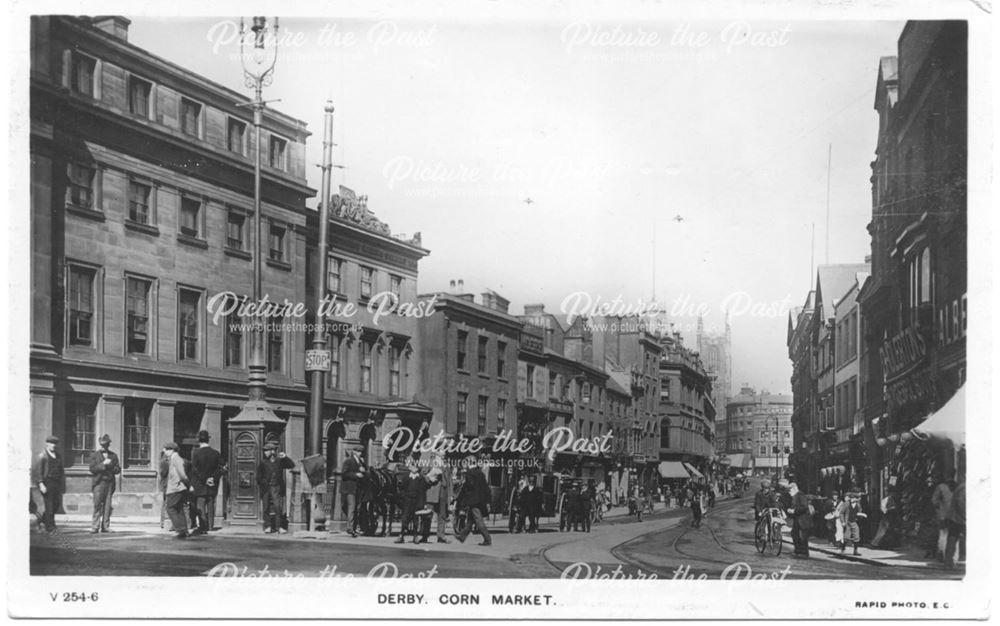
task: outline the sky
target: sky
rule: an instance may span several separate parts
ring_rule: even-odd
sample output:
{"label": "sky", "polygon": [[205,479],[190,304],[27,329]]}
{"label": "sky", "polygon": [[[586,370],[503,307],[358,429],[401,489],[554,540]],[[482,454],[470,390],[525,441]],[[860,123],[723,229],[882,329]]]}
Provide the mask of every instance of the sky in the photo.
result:
{"label": "sky", "polygon": [[[279,56],[273,82],[263,93],[281,111],[308,123],[307,171],[310,185],[319,190],[323,107],[329,98],[335,107],[334,185],[343,184],[369,197],[368,206],[397,233],[419,233],[431,254],[420,263],[419,292],[446,290],[451,279],[463,279],[467,291],[494,290],[510,299],[513,314],[536,302],[559,314],[568,295],[583,291],[592,302],[616,300],[636,308],[655,299],[692,347],[699,312],[707,330],[721,330],[727,307],[731,313],[734,391],[744,383],[776,393],[789,391],[791,368],[785,344],[789,309],[804,303],[817,263],[861,263],[869,252],[870,176],[878,126],[873,104],[879,57],[894,54],[903,22],[813,21],[609,22],[556,19],[396,21],[300,17],[281,19]],[[230,18],[169,19],[133,17],[130,42],[246,95]]]}

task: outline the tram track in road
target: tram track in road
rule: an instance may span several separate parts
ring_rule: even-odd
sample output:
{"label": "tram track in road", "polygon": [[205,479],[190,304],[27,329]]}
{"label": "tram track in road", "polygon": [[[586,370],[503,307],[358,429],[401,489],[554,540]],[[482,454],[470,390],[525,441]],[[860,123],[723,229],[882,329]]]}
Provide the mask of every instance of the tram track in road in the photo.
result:
{"label": "tram track in road", "polygon": [[[672,527],[659,527],[629,538],[608,548],[607,552],[618,561],[610,565],[620,565],[632,568],[639,572],[650,572],[660,575],[672,576],[675,571],[640,561],[626,555],[623,551],[630,545],[647,540],[651,537],[671,531]],[[689,559],[721,565],[725,567],[731,564],[734,560],[728,559],[708,558],[691,554],[680,549],[677,545],[684,536],[696,529],[688,527],[680,532],[673,540],[671,546],[675,553]],[[541,547],[536,552],[543,562],[557,571],[562,575],[565,569],[565,562],[561,565],[550,558],[548,551],[567,542],[555,542]],[[742,556],[727,547],[709,525],[701,527],[707,529],[716,545],[722,550],[736,557]],[[742,503],[738,501],[721,503],[713,510],[719,513],[736,507]],[[682,512],[681,519],[686,518],[686,513]],[[621,521],[613,525],[619,525],[627,522]],[[678,519],[671,516],[663,519]]]}
{"label": "tram track in road", "polygon": [[[627,556],[624,551],[628,546],[646,540],[649,536],[664,533],[663,529],[635,537],[619,544],[611,549],[611,553],[623,563],[639,569],[645,568],[658,574],[671,575],[676,571],[676,566],[672,569],[664,569],[660,566]],[[673,538],[670,548],[678,555],[697,562],[717,564],[726,567],[733,563],[733,559],[723,559],[700,556],[681,549],[678,544],[691,532],[697,529],[689,525]],[[743,556],[732,550],[721,541],[713,528],[705,522],[700,528],[707,529],[715,544],[725,552],[739,558]],[[720,513],[725,509],[735,508],[739,501],[724,503],[714,510]]]}

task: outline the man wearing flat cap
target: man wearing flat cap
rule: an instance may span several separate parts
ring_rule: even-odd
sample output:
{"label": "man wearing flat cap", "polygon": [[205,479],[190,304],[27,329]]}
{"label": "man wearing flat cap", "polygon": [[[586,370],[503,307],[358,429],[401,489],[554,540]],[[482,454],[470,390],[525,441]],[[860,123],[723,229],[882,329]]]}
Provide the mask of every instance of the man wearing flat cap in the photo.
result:
{"label": "man wearing flat cap", "polygon": [[294,468],[294,462],[286,456],[284,452],[279,452],[277,443],[269,442],[264,446],[264,458],[257,467],[257,482],[262,500],[262,510],[264,518],[264,533],[277,533],[283,534],[287,532],[284,519],[284,497],[286,485],[284,471]]}
{"label": "man wearing flat cap", "polygon": [[62,458],[56,450],[59,441],[58,437],[50,436],[46,438],[45,451],[36,456],[32,464],[31,473],[32,495],[39,494],[33,500],[42,505],[41,522],[46,532],[50,533],[55,531],[54,515],[62,512],[62,496],[66,488],[65,474]]}
{"label": "man wearing flat cap", "polygon": [[172,524],[172,529],[177,539],[186,539],[188,535],[188,520],[184,510],[184,505],[189,499],[188,495],[191,489],[190,480],[185,469],[185,463],[179,452],[179,445],[174,442],[168,442],[163,448],[168,465],[165,493],[166,508]]}
{"label": "man wearing flat cap", "polygon": [[214,528],[214,514],[219,485],[224,469],[221,453],[210,445],[210,433],[202,429],[198,434],[199,447],[192,452],[192,481],[199,524],[197,531],[205,534]]}
{"label": "man wearing flat cap", "polygon": [[89,469],[92,475],[93,510],[91,533],[109,532],[109,524],[112,511],[112,498],[116,484],[116,476],[122,472],[118,455],[110,450],[111,437],[107,434],[103,434],[99,440],[100,448],[90,456]]}

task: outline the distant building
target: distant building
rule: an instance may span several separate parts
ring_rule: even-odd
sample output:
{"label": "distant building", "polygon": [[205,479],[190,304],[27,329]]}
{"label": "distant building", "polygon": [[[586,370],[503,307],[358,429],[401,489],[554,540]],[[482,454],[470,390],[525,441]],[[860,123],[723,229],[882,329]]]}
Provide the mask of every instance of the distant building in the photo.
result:
{"label": "distant building", "polygon": [[792,429],[793,400],[790,395],[759,392],[745,385],[738,394],[732,397],[726,407],[727,418],[730,424],[730,440],[727,444],[727,456],[730,473],[749,472],[757,475],[782,476],[788,466],[793,444]]}
{"label": "distant building", "polygon": [[729,321],[727,313],[724,333],[705,333],[703,327],[703,320],[699,316],[697,330],[697,350],[707,372],[712,379],[712,395],[713,403],[721,415],[715,421],[715,442],[717,454],[725,451],[728,434],[728,421],[722,410],[727,404],[732,391],[732,365],[731,334]]}

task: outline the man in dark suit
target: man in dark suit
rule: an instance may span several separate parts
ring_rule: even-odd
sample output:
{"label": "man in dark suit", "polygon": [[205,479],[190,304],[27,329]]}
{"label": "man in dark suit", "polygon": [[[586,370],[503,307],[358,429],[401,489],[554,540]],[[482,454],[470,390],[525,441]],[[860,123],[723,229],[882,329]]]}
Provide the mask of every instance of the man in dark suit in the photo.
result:
{"label": "man in dark suit", "polygon": [[809,558],[809,545],[808,540],[813,521],[808,496],[799,490],[796,483],[792,482],[788,486],[788,492],[790,505],[785,509],[792,519],[792,532],[794,548],[794,554]]}
{"label": "man in dark suit", "polygon": [[542,507],[542,493],[537,484],[537,478],[534,476],[530,476],[527,481],[527,485],[521,494],[521,501],[524,508],[523,514],[527,520],[527,533],[535,533],[538,529],[538,519],[541,513]]}
{"label": "man in dark suit", "polygon": [[284,509],[285,480],[284,471],[294,468],[294,462],[282,452],[278,452],[278,445],[272,442],[265,445],[264,452],[265,457],[257,467],[257,483],[261,494],[264,519],[264,533],[271,533],[277,532],[283,534],[287,532],[283,521]]}
{"label": "man in dark suit", "polygon": [[31,478],[32,490],[40,493],[44,508],[41,521],[46,532],[51,533],[56,530],[54,518],[55,514],[62,513],[62,497],[66,487],[65,473],[62,458],[56,450],[59,440],[56,436],[48,436],[46,440],[46,449],[33,460],[31,471]]}
{"label": "man in dark suit", "polygon": [[[487,514],[491,495],[487,480],[475,457],[469,457],[468,461],[470,466],[466,472],[465,481],[458,496],[458,507],[469,510],[468,519],[477,526],[484,540],[479,545],[486,546],[492,545],[491,538],[483,516]],[[472,523],[468,523],[456,537],[463,544],[471,530]]]}
{"label": "man in dark suit", "polygon": [[430,525],[422,523],[425,513],[417,514],[425,509],[427,492],[431,485],[429,480],[421,473],[415,460],[411,457],[407,464],[408,472],[401,479],[399,484],[401,505],[401,528],[399,537],[395,543],[404,543],[406,533],[411,529],[413,533],[413,543],[426,543],[429,535]]}
{"label": "man in dark suit", "polygon": [[118,455],[110,450],[111,437],[105,433],[99,440],[101,448],[91,455],[89,469],[92,475],[93,514],[92,519],[91,533],[108,532],[112,507],[113,494],[116,486],[116,476],[122,472]]}
{"label": "man in dark suit", "polygon": [[215,504],[221,478],[225,470],[221,453],[210,446],[210,433],[202,429],[198,434],[199,447],[192,452],[192,468],[191,479],[194,489],[195,505],[199,522],[196,532],[207,533],[214,528],[214,520]]}
{"label": "man in dark suit", "polygon": [[359,481],[363,480],[367,470],[364,462],[360,455],[362,449],[358,446],[351,449],[341,468],[341,506],[346,509],[347,532],[353,537],[357,536],[356,526],[357,522],[357,496],[359,488]]}

